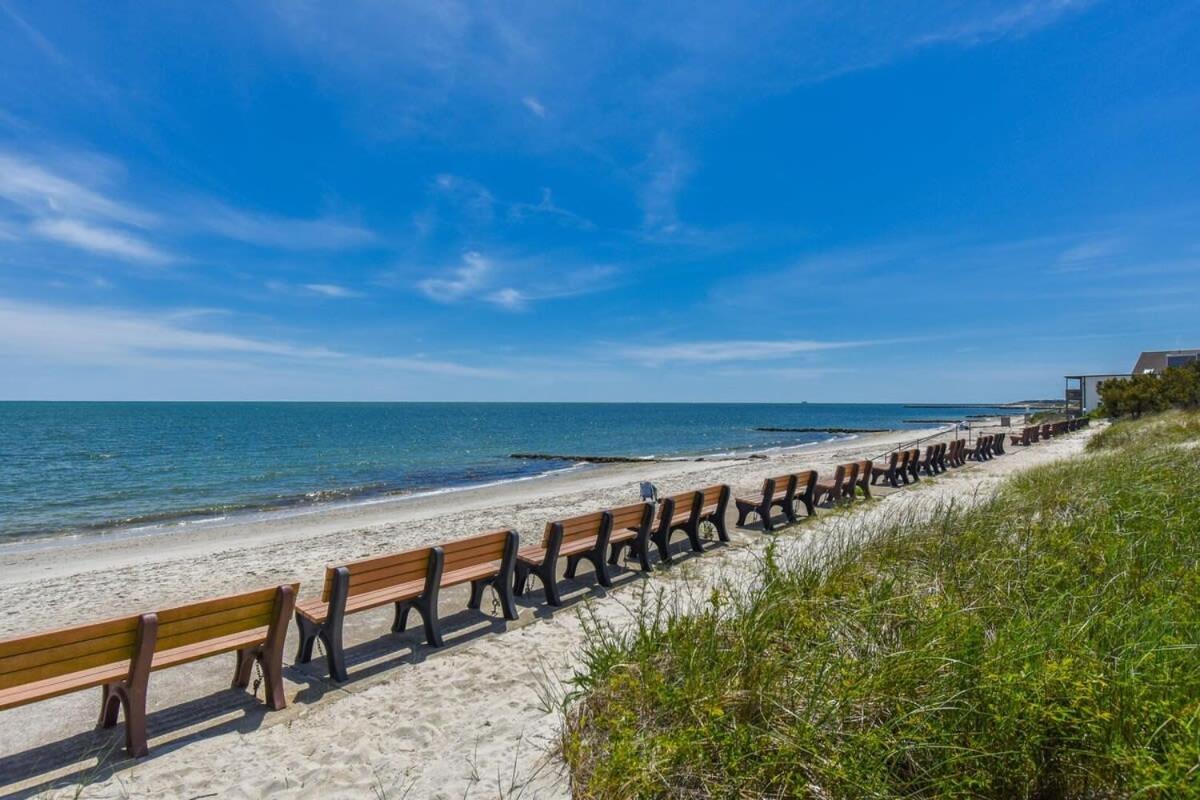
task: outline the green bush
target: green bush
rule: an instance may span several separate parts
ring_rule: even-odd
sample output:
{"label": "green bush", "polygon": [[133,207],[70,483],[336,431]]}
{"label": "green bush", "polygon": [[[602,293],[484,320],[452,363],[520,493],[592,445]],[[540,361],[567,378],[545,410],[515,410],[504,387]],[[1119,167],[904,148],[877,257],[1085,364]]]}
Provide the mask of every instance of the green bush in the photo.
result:
{"label": "green bush", "polygon": [[[651,608],[633,632],[591,624],[587,665],[578,677],[562,738],[577,797],[1027,798],[1200,797],[1200,448],[1111,441],[1105,451],[1029,471],[1009,481],[995,500],[967,512],[945,507],[931,519],[899,520],[885,530],[858,531],[793,563],[780,563],[771,551],[756,578],[714,591],[706,610],[681,615]],[[1200,435],[1200,422],[1191,414],[1192,436]]]}
{"label": "green bush", "polygon": [[1135,417],[1172,408],[1194,409],[1200,406],[1200,361],[1185,366],[1168,368],[1162,375],[1152,374],[1133,375],[1129,380],[1109,380],[1101,383],[1099,389],[1102,409],[1106,415],[1113,417],[1131,416]]}

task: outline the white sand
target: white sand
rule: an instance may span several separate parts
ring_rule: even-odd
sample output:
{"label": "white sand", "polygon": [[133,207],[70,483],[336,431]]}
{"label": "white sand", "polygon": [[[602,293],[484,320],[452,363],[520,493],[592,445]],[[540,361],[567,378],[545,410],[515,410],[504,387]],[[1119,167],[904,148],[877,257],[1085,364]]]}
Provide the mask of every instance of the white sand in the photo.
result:
{"label": "white sand", "polygon": [[[328,681],[320,658],[303,668],[291,666],[295,636],[291,631],[284,669],[289,709],[268,714],[245,693],[227,689],[233,657],[220,657],[153,675],[150,690],[150,757],[134,763],[121,758],[118,735],[93,731],[98,689],[0,713],[0,793],[45,791],[55,797],[121,797],[495,797],[558,797],[570,794],[554,750],[560,720],[551,700],[572,674],[584,635],[579,609],[615,624],[626,624],[646,588],[680,600],[715,575],[750,575],[769,537],[757,530],[733,528],[734,543],[646,576],[625,570],[611,591],[600,590],[583,567],[580,581],[561,584],[569,604],[551,615],[539,589],[525,599],[517,622],[465,611],[465,591],[444,592],[441,605],[449,645],[439,650],[419,644],[419,631],[389,635],[390,608],[351,617],[346,632],[351,680],[343,688]],[[514,527],[529,543],[539,538],[544,521],[638,500],[638,480],[650,479],[666,493],[722,482],[751,495],[766,475],[813,467],[827,475],[841,461],[874,456],[918,434],[910,431],[774,454],[767,459],[615,465],[498,486],[155,537],[83,543],[0,553],[0,601],[9,612],[0,621],[0,635],[13,635],[298,579],[302,598],[318,593],[324,565],[502,527]],[[857,512],[881,518],[952,498],[969,503],[1007,474],[1080,451],[1087,434],[1076,434],[1027,448],[1009,447],[1007,456],[953,471],[904,490],[876,492],[885,499]],[[786,549],[804,547],[846,519],[830,515],[786,529],[777,537]]]}

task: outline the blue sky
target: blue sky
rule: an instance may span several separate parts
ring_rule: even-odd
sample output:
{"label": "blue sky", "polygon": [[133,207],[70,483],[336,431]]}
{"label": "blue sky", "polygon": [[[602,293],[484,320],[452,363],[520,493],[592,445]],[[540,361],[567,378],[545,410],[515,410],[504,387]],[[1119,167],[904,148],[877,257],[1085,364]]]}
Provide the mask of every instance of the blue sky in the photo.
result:
{"label": "blue sky", "polygon": [[0,0],[0,397],[15,399],[990,401],[1061,395],[1063,373],[1129,370],[1139,350],[1200,344],[1200,11],[1194,3],[1039,0],[1009,2],[577,3],[230,2],[89,4]]}

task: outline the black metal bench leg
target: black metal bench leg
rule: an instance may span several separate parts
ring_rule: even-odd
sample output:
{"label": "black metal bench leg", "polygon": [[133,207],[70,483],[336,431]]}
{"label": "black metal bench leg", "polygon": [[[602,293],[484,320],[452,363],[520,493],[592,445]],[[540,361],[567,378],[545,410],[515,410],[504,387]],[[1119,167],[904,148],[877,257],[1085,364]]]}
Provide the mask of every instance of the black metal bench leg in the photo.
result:
{"label": "black metal bench leg", "polygon": [[652,568],[649,559],[649,555],[648,551],[649,541],[645,540],[635,547],[635,554],[639,561],[639,564],[643,572],[650,572]]}
{"label": "black metal bench leg", "polygon": [[612,582],[611,575],[604,557],[604,553],[602,549],[596,549],[582,556],[592,563],[599,583],[606,588],[612,586]]}
{"label": "black metal bench leg", "polygon": [[314,645],[319,632],[319,626],[297,613],[295,617],[299,634],[299,645],[295,662],[303,664],[311,661]]}
{"label": "black metal bench leg", "polygon": [[766,531],[773,531],[774,525],[769,503],[765,508],[761,507],[757,510]]}
{"label": "black metal bench leg", "polygon": [[331,678],[339,682],[347,682],[348,675],[344,659],[341,625],[333,628],[328,625],[323,626],[319,635],[325,644],[327,664]]}
{"label": "black metal bench leg", "polygon": [[719,515],[714,517],[711,520],[717,531],[719,540],[724,543],[728,543],[730,539],[723,513]]}
{"label": "black metal bench leg", "polygon": [[567,557],[567,566],[563,576],[569,579],[575,579],[579,562],[584,556],[583,554],[578,554]]}
{"label": "black metal bench leg", "polygon": [[683,529],[689,540],[690,545],[693,551],[699,553],[703,553],[703,547],[699,532],[699,523],[693,524]]}
{"label": "black metal bench leg", "polygon": [[502,612],[505,618],[510,621],[518,619],[518,613],[513,595],[512,584],[507,575],[502,573],[493,580],[492,585],[498,594]]}
{"label": "black metal bench leg", "polygon": [[482,599],[485,588],[491,583],[491,579],[482,579],[471,582],[471,590],[468,608],[472,610],[480,610]]}
{"label": "black metal bench leg", "polygon": [[660,560],[664,563],[671,564],[673,561],[669,549],[669,533],[666,537],[660,533],[656,533],[652,538],[660,554]]}
{"label": "black metal bench leg", "polygon": [[527,581],[530,570],[529,566],[519,561],[514,570],[514,577],[512,585],[514,595],[519,596],[524,596],[526,589]]}
{"label": "black metal bench leg", "polygon": [[406,631],[407,627],[409,614],[412,609],[412,605],[411,601],[399,601],[395,603],[395,614],[391,632],[398,633]]}
{"label": "black metal bench leg", "polygon": [[553,561],[546,561],[536,571],[537,575],[542,582],[548,604],[555,606],[562,606],[562,601],[558,590],[555,572],[557,564]]}
{"label": "black metal bench leg", "polygon": [[433,646],[442,647],[444,643],[440,628],[437,605],[438,599],[436,593],[431,596],[424,596],[414,605],[422,616],[426,641]]}

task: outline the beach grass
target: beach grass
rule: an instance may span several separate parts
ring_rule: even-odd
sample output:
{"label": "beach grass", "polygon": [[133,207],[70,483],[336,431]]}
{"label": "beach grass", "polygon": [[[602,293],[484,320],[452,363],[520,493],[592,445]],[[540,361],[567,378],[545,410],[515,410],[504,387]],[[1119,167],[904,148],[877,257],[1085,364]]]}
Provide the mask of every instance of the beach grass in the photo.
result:
{"label": "beach grass", "polygon": [[566,709],[562,745],[576,797],[1045,798],[1200,797],[1200,448],[1170,445],[1200,440],[1200,416],[1185,414],[1117,423],[1098,437],[1091,453],[1015,475],[992,500],[968,509],[951,507],[895,520],[882,529],[850,531],[787,561],[770,550],[755,581],[737,581],[714,591],[704,611],[681,613],[658,607],[647,609],[634,630],[592,625],[586,660]]}

